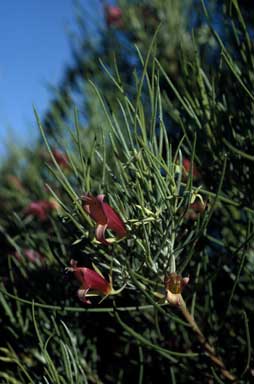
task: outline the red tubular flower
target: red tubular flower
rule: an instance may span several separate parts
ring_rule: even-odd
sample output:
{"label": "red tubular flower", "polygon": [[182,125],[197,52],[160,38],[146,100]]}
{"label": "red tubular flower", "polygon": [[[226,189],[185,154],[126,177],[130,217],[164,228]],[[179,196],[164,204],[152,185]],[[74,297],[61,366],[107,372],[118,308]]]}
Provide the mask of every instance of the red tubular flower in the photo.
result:
{"label": "red tubular flower", "polygon": [[123,26],[122,11],[118,6],[112,6],[108,5],[104,7],[106,8],[105,9],[106,21],[109,26],[114,25],[112,26],[121,27]]}
{"label": "red tubular flower", "polygon": [[69,164],[67,156],[62,152],[56,149],[54,149],[53,148],[52,153],[56,161],[59,165],[61,167],[66,169],[69,168]]}
{"label": "red tubular flower", "polygon": [[96,232],[95,234],[98,241],[104,244],[110,244],[105,238],[105,231],[107,228],[110,229],[117,234],[118,237],[121,238],[127,235],[127,231],[124,223],[121,218],[114,210],[111,206],[104,202],[104,195],[100,195],[96,196],[86,195],[80,197],[84,202],[83,208],[88,215],[97,223]]}
{"label": "red tubular flower", "polygon": [[65,269],[68,271],[74,272],[74,274],[77,279],[81,284],[81,286],[77,292],[78,297],[83,303],[87,304],[91,304],[91,303],[86,296],[89,290],[91,290],[95,293],[105,296],[109,295],[112,291],[112,287],[110,282],[109,282],[97,272],[91,269],[84,267],[77,267],[77,262],[73,260],[70,261],[71,267]]}
{"label": "red tubular flower", "polygon": [[39,221],[43,222],[47,220],[50,212],[55,209],[55,206],[53,202],[52,201],[42,200],[37,200],[39,201],[34,201],[28,204],[29,205],[25,208],[24,212],[26,215],[30,215],[38,218]]}
{"label": "red tubular flower", "polygon": [[[191,161],[189,159],[185,158],[183,159],[184,177],[186,180],[190,172],[191,168]],[[195,164],[193,162],[192,167],[192,175],[194,179],[196,179],[200,178],[200,174]]]}

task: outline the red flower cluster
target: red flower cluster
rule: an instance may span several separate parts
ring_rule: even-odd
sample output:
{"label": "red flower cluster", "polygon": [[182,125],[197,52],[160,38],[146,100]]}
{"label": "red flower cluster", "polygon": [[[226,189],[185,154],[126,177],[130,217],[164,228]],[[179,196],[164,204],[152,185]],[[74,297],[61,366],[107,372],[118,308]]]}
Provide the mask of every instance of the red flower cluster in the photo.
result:
{"label": "red flower cluster", "polygon": [[120,28],[123,26],[122,11],[119,7],[115,6],[106,5],[105,7],[105,11],[106,21],[109,27],[110,26],[112,25],[117,27]]}
{"label": "red flower cluster", "polygon": [[105,238],[105,233],[106,229],[109,229],[116,233],[119,238],[121,238],[127,235],[127,231],[124,223],[120,216],[119,216],[111,206],[104,202],[104,195],[99,195],[95,197],[88,194],[80,197],[84,202],[83,208],[85,211],[97,224],[95,235],[98,241],[104,244],[110,244]]}
{"label": "red flower cluster", "polygon": [[56,202],[55,201],[41,200],[37,200],[39,201],[34,201],[28,204],[24,211],[25,215],[30,215],[36,217],[39,221],[43,222],[47,220],[50,212],[57,208]]}
{"label": "red flower cluster", "polygon": [[[84,203],[83,206],[84,211],[95,221],[97,225],[95,234],[98,241],[104,244],[110,244],[105,238],[105,230],[109,229],[115,232],[119,238],[121,238],[127,235],[127,230],[123,221],[111,206],[104,202],[104,195],[93,196],[89,194],[80,196]],[[91,289],[94,293],[106,296],[115,292],[113,289],[111,282],[109,282],[99,273],[91,269],[84,267],[77,267],[77,262],[73,260],[70,261],[71,267],[65,269],[68,271],[74,272],[75,276],[79,281],[82,284],[77,293],[80,300],[86,304],[90,304],[90,302],[87,298],[87,294]]]}
{"label": "red flower cluster", "polygon": [[91,269],[84,267],[77,267],[77,262],[73,260],[70,261],[71,267],[65,269],[68,271],[73,272],[78,281],[82,284],[81,285],[77,292],[78,297],[83,303],[87,304],[91,304],[91,303],[86,296],[90,289],[95,293],[105,296],[109,295],[111,293],[112,289],[111,283],[109,282],[97,272]]}

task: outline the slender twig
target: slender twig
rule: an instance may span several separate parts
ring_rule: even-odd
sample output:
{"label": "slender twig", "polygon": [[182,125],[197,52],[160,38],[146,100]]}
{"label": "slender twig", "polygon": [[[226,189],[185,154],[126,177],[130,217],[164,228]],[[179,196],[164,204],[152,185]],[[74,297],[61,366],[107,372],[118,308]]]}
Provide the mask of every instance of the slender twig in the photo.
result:
{"label": "slender twig", "polygon": [[189,324],[196,335],[200,343],[203,347],[207,353],[212,362],[219,367],[223,376],[227,379],[231,381],[235,381],[236,377],[227,370],[221,358],[217,355],[215,350],[209,343],[203,334],[196,322],[194,318],[189,311],[183,298],[181,294],[179,294],[178,297],[178,301],[177,305],[181,311],[183,315]]}

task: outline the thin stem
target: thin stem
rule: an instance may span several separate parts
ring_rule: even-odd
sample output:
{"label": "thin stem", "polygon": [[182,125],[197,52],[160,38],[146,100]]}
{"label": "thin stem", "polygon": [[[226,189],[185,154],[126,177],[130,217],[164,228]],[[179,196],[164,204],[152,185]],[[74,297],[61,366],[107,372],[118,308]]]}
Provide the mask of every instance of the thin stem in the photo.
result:
{"label": "thin stem", "polygon": [[224,364],[224,363],[220,357],[216,355],[216,353],[214,349],[208,342],[197,324],[194,318],[191,314],[187,308],[186,304],[181,294],[179,294],[179,298],[177,306],[178,306],[182,313],[196,335],[200,343],[204,348],[212,362],[220,368],[222,375],[226,378],[231,381],[235,381],[236,377],[229,372],[226,368]]}
{"label": "thin stem", "polygon": [[[0,285],[0,293],[7,297],[16,301],[17,302],[25,304],[30,305],[48,310],[64,312],[85,312],[108,313],[112,313],[116,309],[112,307],[98,307],[94,308],[88,307],[70,307],[62,305],[63,306],[57,305],[53,305],[40,303],[33,300],[29,300],[21,298],[16,295],[12,294],[8,292]],[[150,310],[154,310],[154,305],[143,305],[139,306],[134,306],[118,307],[116,308],[119,312],[122,311],[137,311]],[[162,308],[166,304],[158,304],[158,307]]]}

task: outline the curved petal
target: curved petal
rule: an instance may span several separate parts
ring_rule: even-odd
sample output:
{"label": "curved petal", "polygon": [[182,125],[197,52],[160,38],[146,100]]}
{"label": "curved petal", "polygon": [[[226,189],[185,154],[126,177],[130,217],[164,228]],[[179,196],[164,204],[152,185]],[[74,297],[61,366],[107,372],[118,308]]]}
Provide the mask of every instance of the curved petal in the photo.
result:
{"label": "curved petal", "polygon": [[86,295],[88,291],[88,289],[80,289],[77,291],[77,295],[80,300],[81,301],[85,304],[91,304],[91,301],[90,300],[86,298]]}
{"label": "curved petal", "polygon": [[95,235],[97,240],[102,243],[107,245],[111,244],[105,239],[105,231],[107,227],[107,224],[104,225],[98,224],[96,228]]}

